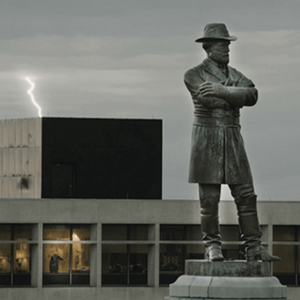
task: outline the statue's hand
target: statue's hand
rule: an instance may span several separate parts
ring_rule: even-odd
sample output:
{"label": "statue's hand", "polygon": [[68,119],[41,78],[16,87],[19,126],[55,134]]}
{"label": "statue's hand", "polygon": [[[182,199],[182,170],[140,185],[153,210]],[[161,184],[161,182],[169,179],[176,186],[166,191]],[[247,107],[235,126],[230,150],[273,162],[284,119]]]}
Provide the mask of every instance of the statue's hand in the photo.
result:
{"label": "statue's hand", "polygon": [[221,98],[225,98],[226,92],[227,91],[226,87],[219,83],[215,83],[207,81],[200,85],[199,90],[200,94],[205,97],[212,96]]}

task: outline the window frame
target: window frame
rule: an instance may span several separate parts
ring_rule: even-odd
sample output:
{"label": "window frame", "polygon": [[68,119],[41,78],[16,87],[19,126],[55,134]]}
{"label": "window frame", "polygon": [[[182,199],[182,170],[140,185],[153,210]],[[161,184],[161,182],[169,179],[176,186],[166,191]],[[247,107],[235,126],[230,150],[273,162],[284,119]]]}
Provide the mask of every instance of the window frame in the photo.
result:
{"label": "window frame", "polygon": [[[79,224],[53,223],[43,223],[42,236],[42,287],[49,287],[53,286],[58,287],[64,287],[68,286],[77,287],[85,287],[94,286],[94,281],[91,277],[93,262],[96,262],[95,251],[91,248],[96,247],[97,243],[96,232],[97,224],[89,224],[83,223]],[[45,246],[47,245],[69,245],[69,270],[68,275],[64,274],[57,273],[53,274],[44,272],[44,264]],[[87,275],[84,274],[83,276],[89,276],[88,284],[82,283],[84,284],[73,284],[73,276],[75,276],[73,270],[73,245],[77,244],[84,245],[90,245],[90,265],[89,274]],[[70,232],[69,236],[69,240],[44,240],[44,231],[47,226],[69,226]],[[73,233],[74,228],[82,226],[90,226],[90,240],[77,241],[72,239]],[[49,284],[45,283],[46,276],[68,276],[68,284]]]}
{"label": "window frame", "polygon": [[[10,240],[0,240],[1,245],[10,245],[10,251],[9,255],[10,259],[10,284],[6,285],[0,285],[0,287],[20,287],[37,286],[37,274],[33,274],[35,273],[36,258],[34,254],[33,255],[33,250],[37,250],[38,244],[37,237],[35,233],[38,225],[33,223],[1,223],[0,226],[11,226],[10,236]],[[30,284],[14,284],[16,278],[23,275],[15,274],[15,267],[17,263],[17,253],[14,253],[19,249],[14,249],[17,245],[26,245],[26,247],[29,247],[29,273],[24,275],[23,276],[29,276]],[[20,240],[22,239],[16,240],[15,237],[15,228],[20,226],[31,226],[30,230],[32,234],[28,240]]]}

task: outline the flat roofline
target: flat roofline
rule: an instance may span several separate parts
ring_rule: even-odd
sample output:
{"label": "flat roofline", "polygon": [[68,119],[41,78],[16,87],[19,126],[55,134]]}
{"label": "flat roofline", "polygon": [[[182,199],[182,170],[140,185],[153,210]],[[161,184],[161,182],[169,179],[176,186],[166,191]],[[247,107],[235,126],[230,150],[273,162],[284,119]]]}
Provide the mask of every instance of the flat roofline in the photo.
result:
{"label": "flat roofline", "polygon": [[[111,201],[134,202],[138,201],[149,202],[197,202],[200,200],[194,199],[141,199],[113,199],[81,198],[37,198],[39,199],[31,198],[0,198],[0,201]],[[256,202],[261,203],[283,203],[281,202],[288,203],[300,203],[300,199],[298,200],[259,200]],[[221,202],[230,203],[234,202],[234,200],[221,200]]]}
{"label": "flat roofline", "polygon": [[89,117],[53,117],[55,116],[49,117],[43,116],[41,117],[23,118],[16,118],[4,119],[0,119],[2,121],[19,120],[23,120],[42,119],[69,119],[94,120],[145,120],[147,121],[152,120],[157,121],[161,121],[164,119],[150,118],[112,118],[114,117],[108,118],[109,117],[105,118]]}

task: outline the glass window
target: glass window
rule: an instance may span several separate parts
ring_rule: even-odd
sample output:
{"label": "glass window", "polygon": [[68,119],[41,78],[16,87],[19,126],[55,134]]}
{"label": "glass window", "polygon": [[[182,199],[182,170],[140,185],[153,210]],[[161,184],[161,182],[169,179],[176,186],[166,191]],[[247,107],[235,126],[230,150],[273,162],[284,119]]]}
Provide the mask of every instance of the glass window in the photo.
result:
{"label": "glass window", "polygon": [[89,225],[78,225],[80,226],[75,226],[73,227],[72,236],[72,240],[75,241],[86,241],[90,240],[91,228],[91,226]]}
{"label": "glass window", "polygon": [[0,225],[0,240],[4,240],[8,241],[12,239],[12,228],[11,230],[12,226],[10,225]]}
{"label": "glass window", "polygon": [[296,251],[296,247],[298,246],[288,245],[274,245],[273,248],[273,254],[278,256],[281,257],[281,261],[275,262],[273,264],[273,272],[274,276],[278,277],[278,278],[282,284],[289,285],[295,285],[296,283],[296,256],[295,258]]}
{"label": "glass window", "polygon": [[11,284],[11,245],[9,244],[0,244],[0,285],[3,286],[10,286]]}
{"label": "glass window", "polygon": [[102,240],[122,240],[126,241],[127,240],[148,240],[148,225],[103,225],[102,228]]}
{"label": "glass window", "polygon": [[225,259],[226,260],[245,260],[244,251],[243,252],[244,248],[242,245],[224,245],[223,243],[222,248],[222,252]]}
{"label": "glass window", "polygon": [[273,229],[273,241],[296,241],[296,227],[294,226],[274,226]]}
{"label": "glass window", "polygon": [[187,245],[186,246],[186,252],[185,259],[183,260],[190,259],[204,259],[205,257],[205,249],[204,245],[199,245],[189,244]]}
{"label": "glass window", "polygon": [[115,285],[119,286],[136,285],[147,285],[148,251],[148,245],[127,245],[125,244],[121,245],[102,245],[102,285]]}
{"label": "glass window", "polygon": [[70,244],[45,244],[43,254],[44,252],[43,261],[43,285],[70,285],[70,276],[69,272],[70,268]]}
{"label": "glass window", "polygon": [[160,284],[164,285],[165,284],[169,284],[175,281],[178,277],[184,273],[184,260],[186,248],[185,245],[175,244],[160,244],[160,271],[159,280]]}
{"label": "glass window", "polygon": [[223,241],[239,241],[239,227],[236,225],[222,225],[220,226],[220,230],[221,236]]}
{"label": "glass window", "polygon": [[72,247],[72,285],[89,285],[90,279],[90,245],[88,244],[73,244]]}
{"label": "glass window", "polygon": [[160,240],[184,240],[185,238],[184,230],[184,226],[182,225],[161,225],[160,228]]}
{"label": "glass window", "polygon": [[130,245],[129,248],[129,284],[132,285],[147,285],[147,272],[148,250],[148,245]]}
{"label": "glass window", "polygon": [[70,239],[70,225],[44,225],[43,234],[43,239],[46,240],[56,240],[69,241]]}
{"label": "glass window", "polygon": [[105,284],[120,285],[127,285],[128,262],[127,245],[123,244],[124,245],[102,245],[102,284],[107,285]]}
{"label": "glass window", "polygon": [[31,245],[26,243],[21,243],[19,244],[15,244],[11,246],[13,246],[14,258],[14,268],[13,285],[31,285],[31,253]]}
{"label": "glass window", "polygon": [[300,246],[296,246],[297,250],[297,270],[298,274],[297,278],[298,282],[295,283],[299,286],[300,284]]}
{"label": "glass window", "polygon": [[197,241],[201,241],[202,239],[201,225],[161,225],[160,228],[160,240],[184,240]]}
{"label": "glass window", "polygon": [[22,241],[31,240],[32,238],[32,225],[14,225],[14,231],[13,229],[14,235],[14,240],[18,240]]}
{"label": "glass window", "polygon": [[65,285],[89,285],[90,281],[90,256],[91,252],[90,248],[91,244],[80,243],[80,241],[90,241],[91,227],[90,225],[44,225],[44,240],[66,240],[72,242],[67,244],[54,243],[44,244],[43,253],[43,285],[58,285],[56,286]]}
{"label": "glass window", "polygon": [[129,240],[148,240],[148,225],[129,225]]}
{"label": "glass window", "polygon": [[202,239],[202,235],[201,226],[199,225],[187,225],[186,227],[185,225],[186,231],[186,240],[191,241],[201,241]]}
{"label": "glass window", "polygon": [[102,240],[127,240],[127,225],[103,225],[102,228]]}
{"label": "glass window", "polygon": [[33,225],[23,224],[2,224],[0,227],[0,240],[5,241],[19,241],[21,242],[16,244],[12,243],[4,244],[0,244],[0,286],[31,286],[31,244],[27,243],[32,239],[32,229]]}

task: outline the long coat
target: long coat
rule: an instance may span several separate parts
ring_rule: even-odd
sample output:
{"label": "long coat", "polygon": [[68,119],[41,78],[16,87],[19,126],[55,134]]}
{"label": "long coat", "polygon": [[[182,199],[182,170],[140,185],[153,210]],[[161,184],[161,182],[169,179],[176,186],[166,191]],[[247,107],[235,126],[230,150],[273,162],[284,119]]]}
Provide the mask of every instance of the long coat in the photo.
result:
{"label": "long coat", "polygon": [[199,96],[198,90],[200,85],[206,81],[217,82],[227,86],[236,87],[245,100],[245,106],[253,106],[257,101],[257,91],[252,81],[247,78],[241,73],[235,69],[228,66],[228,77],[219,69],[216,63],[209,59],[205,59],[201,64],[187,71],[184,76],[184,82],[192,97],[195,109],[194,113],[195,117],[192,134],[191,152],[189,178],[189,183],[218,184],[249,184],[253,182],[251,171],[240,130],[240,125],[239,121],[240,113],[240,108],[230,105],[225,99],[204,97]]}

